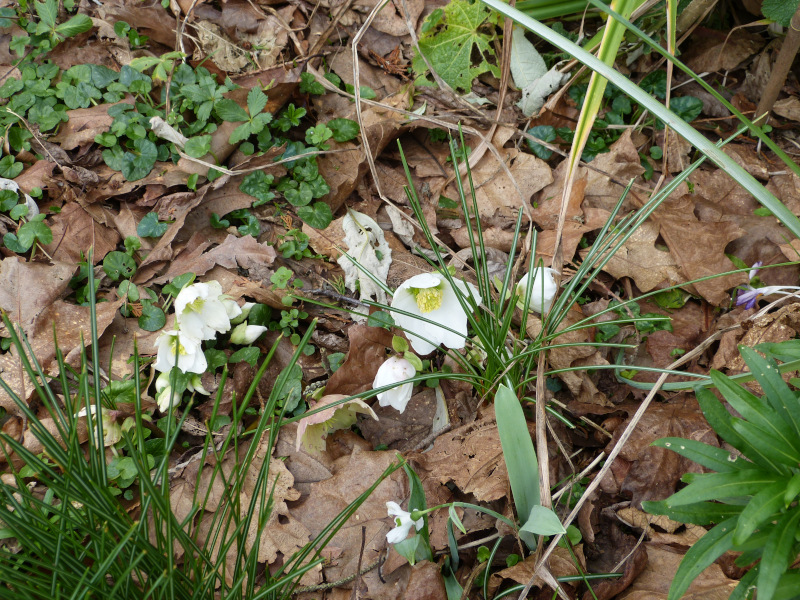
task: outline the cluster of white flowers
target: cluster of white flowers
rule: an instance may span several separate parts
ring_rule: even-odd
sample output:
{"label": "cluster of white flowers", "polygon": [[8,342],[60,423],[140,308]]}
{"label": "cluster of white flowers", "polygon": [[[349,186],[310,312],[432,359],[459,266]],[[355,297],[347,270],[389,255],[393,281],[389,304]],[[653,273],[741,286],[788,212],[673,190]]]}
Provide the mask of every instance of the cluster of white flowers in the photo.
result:
{"label": "cluster of white flowers", "polygon": [[[176,328],[160,334],[156,341],[158,351],[154,368],[161,373],[156,382],[159,407],[162,411],[169,409],[173,395],[170,386],[169,372],[175,367],[184,373],[196,374],[187,385],[188,390],[207,394],[200,382],[199,374],[206,372],[207,362],[202,347],[202,341],[213,339],[219,333],[228,333],[236,325],[231,334],[231,343],[245,345],[256,340],[267,328],[263,326],[249,325],[246,320],[254,303],[247,303],[241,307],[234,301],[222,293],[221,285],[214,280],[203,283],[195,283],[182,289],[175,299]],[[177,394],[173,401],[179,400],[181,395]]]}

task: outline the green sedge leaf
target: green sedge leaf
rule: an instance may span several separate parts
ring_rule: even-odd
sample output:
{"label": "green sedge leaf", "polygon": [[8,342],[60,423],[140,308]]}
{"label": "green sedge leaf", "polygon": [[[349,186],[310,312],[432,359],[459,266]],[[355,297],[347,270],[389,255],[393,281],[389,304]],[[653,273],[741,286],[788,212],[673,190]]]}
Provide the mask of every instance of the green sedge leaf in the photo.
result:
{"label": "green sedge leaf", "polygon": [[750,347],[740,346],[740,353],[764,392],[764,396],[770,404],[780,416],[781,420],[785,423],[791,425],[792,440],[800,440],[800,403],[795,395],[783,380],[774,361],[765,359]]}
{"label": "green sedge leaf", "polygon": [[686,554],[677,571],[670,587],[667,600],[679,600],[695,578],[718,558],[731,549],[734,527],[737,519],[733,518],[722,522],[711,530],[693,545]]}
{"label": "green sedge leaf", "polygon": [[726,473],[690,474],[692,482],[687,486],[666,500],[667,506],[671,507],[711,500],[749,496],[758,493],[764,486],[775,482],[775,475],[759,469],[747,469]]}
{"label": "green sedge leaf", "polygon": [[737,545],[745,542],[755,530],[759,528],[783,508],[783,500],[788,478],[782,478],[776,481],[773,476],[771,484],[762,487],[760,491],[753,496],[740,514],[733,540]]}
{"label": "green sedge leaf", "polygon": [[645,511],[652,514],[666,516],[673,520],[685,523],[690,523],[698,525],[707,525],[720,522],[726,519],[740,514],[744,507],[740,505],[732,505],[713,502],[702,502],[683,505],[675,507],[668,507],[666,501],[662,500],[657,502],[649,501],[642,502],[642,506]]}
{"label": "green sedge leaf", "polygon": [[717,472],[730,472],[754,467],[753,464],[734,455],[724,449],[711,446],[695,440],[680,438],[662,438],[650,444],[654,446],[669,449],[705,467]]}
{"label": "green sedge leaf", "polygon": [[764,547],[763,556],[758,568],[757,585],[759,600],[772,600],[778,587],[781,576],[787,569],[791,560],[795,555],[795,536],[800,524],[800,507],[795,507],[795,509],[783,515],[773,528]]}

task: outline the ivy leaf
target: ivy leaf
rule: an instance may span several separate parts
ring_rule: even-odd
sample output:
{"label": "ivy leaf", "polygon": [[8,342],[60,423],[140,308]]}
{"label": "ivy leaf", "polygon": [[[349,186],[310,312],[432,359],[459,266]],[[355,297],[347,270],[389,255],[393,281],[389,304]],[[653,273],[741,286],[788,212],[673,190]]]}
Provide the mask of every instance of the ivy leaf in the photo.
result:
{"label": "ivy leaf", "polygon": [[136,264],[133,258],[124,252],[116,251],[112,251],[103,258],[103,271],[114,281],[121,279],[130,279],[136,271]]}
{"label": "ivy leaf", "polygon": [[23,163],[15,161],[14,157],[10,155],[5,155],[0,161],[0,177],[11,179],[16,178],[22,171],[24,167]]}
{"label": "ivy leaf", "polygon": [[249,363],[251,367],[255,367],[261,352],[259,348],[250,346],[251,347],[242,348],[231,355],[228,360],[229,363],[245,362]]}
{"label": "ivy leaf", "polygon": [[300,93],[306,93],[312,95],[321,95],[325,94],[325,88],[321,83],[317,82],[313,74],[304,71],[301,75],[301,77],[299,89]]}
{"label": "ivy leaf", "polygon": [[169,226],[167,223],[160,223],[158,220],[158,216],[156,212],[147,213],[137,226],[137,234],[141,237],[161,237],[167,230]]}
{"label": "ivy leaf", "polygon": [[[549,143],[556,140],[556,134],[555,130],[552,126],[540,125],[529,129],[527,133],[540,140]],[[547,160],[552,156],[553,152],[544,146],[527,138],[526,140],[527,144],[533,153],[539,158],[543,160]]]}
{"label": "ivy leaf", "polygon": [[19,198],[18,194],[14,191],[9,189],[0,190],[0,212],[8,212],[17,205]]}
{"label": "ivy leaf", "polygon": [[[425,35],[420,40],[420,49],[443,79],[454,88],[468,91],[474,78],[487,71],[499,76],[499,68],[489,63],[487,59],[495,56],[491,44],[491,38],[487,35],[479,32],[480,27],[491,17],[491,11],[480,2],[471,3],[467,0],[453,0],[444,8],[445,26],[437,32]],[[416,56],[413,62],[414,70],[418,73],[423,73],[428,70],[422,57]],[[473,66],[473,56],[480,56],[477,66]]]}
{"label": "ivy leaf", "polygon": [[194,158],[201,158],[210,152],[212,138],[211,135],[203,135],[190,138],[186,143],[184,147],[184,152],[188,155]]}
{"label": "ivy leaf", "polygon": [[241,191],[257,199],[258,205],[263,204],[273,199],[276,195],[271,191],[271,187],[274,181],[274,176],[266,174],[262,171],[256,171],[247,175],[243,180],[239,187]]}
{"label": "ivy leaf", "polygon": [[146,138],[134,140],[134,148],[137,153],[127,152],[123,157],[121,170],[127,181],[135,181],[146,177],[152,169],[158,157],[158,151],[155,144]]}
{"label": "ivy leaf", "polygon": [[3,238],[3,242],[6,247],[13,252],[20,254],[26,252],[30,249],[30,245],[26,247],[21,244],[16,234],[14,233],[6,233]]}
{"label": "ivy leaf", "polygon": [[359,134],[360,130],[358,123],[350,119],[342,118],[338,118],[332,120],[327,123],[327,127],[333,132],[333,139],[337,142],[346,142],[352,140]]}
{"label": "ivy leaf", "polygon": [[138,318],[138,323],[141,329],[152,332],[157,331],[164,327],[166,323],[166,317],[164,312],[161,308],[156,306],[149,302],[143,302],[142,311],[142,315]]}
{"label": "ivy leaf", "polygon": [[329,206],[323,202],[316,202],[311,206],[303,206],[297,208],[297,215],[303,222],[316,229],[325,229],[332,221],[332,212]]}
{"label": "ivy leaf", "polygon": [[699,116],[702,111],[703,105],[702,101],[698,98],[690,96],[683,96],[675,98],[670,101],[670,109],[676,113],[681,118],[688,123],[689,123]]}
{"label": "ivy leaf", "polygon": [[52,242],[53,236],[51,229],[44,223],[39,220],[32,220],[22,225],[17,232],[18,241],[23,247],[30,248],[38,240],[41,244],[46,245]]}

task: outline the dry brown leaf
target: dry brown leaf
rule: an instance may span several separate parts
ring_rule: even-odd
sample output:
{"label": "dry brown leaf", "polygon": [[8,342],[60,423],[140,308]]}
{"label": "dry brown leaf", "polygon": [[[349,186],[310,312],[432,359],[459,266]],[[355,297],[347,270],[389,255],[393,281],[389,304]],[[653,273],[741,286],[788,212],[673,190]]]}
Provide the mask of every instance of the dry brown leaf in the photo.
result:
{"label": "dry brown leaf", "polygon": [[152,283],[160,284],[170,280],[179,275],[190,272],[200,276],[206,273],[217,265],[233,270],[239,268],[248,270],[254,279],[263,280],[268,279],[271,272],[268,268],[276,257],[276,250],[267,243],[260,243],[250,235],[239,237],[228,234],[223,243],[209,251],[198,255],[197,248],[203,248],[204,244],[194,246],[190,242],[184,252],[177,256],[175,260],[170,263],[167,271],[162,275],[152,280]]}
{"label": "dry brown leaf", "polygon": [[800,121],[800,99],[794,96],[789,97],[775,102],[773,106],[773,111],[777,115],[796,122]]}
{"label": "dry brown leaf", "polygon": [[332,394],[355,395],[371,389],[378,369],[383,363],[387,356],[387,350],[392,349],[392,332],[379,327],[371,327],[364,324],[352,324],[347,331],[350,342],[348,354],[344,362],[331,377],[326,387],[326,394]]}
{"label": "dry brown leaf", "polygon": [[[600,485],[605,492],[612,495],[620,494],[631,499],[633,505],[638,507],[643,500],[662,500],[676,491],[676,486],[683,474],[690,472],[702,472],[702,467],[670,450],[651,446],[653,441],[666,437],[679,437],[701,442],[714,446],[719,446],[718,438],[705,419],[693,394],[681,394],[665,402],[652,404],[645,413]],[[628,424],[627,420],[616,429],[606,451],[614,447]],[[632,405],[627,409],[631,415],[637,406]]]}
{"label": "dry brown leaf", "polygon": [[66,292],[70,279],[76,270],[76,266],[58,261],[52,265],[27,262],[19,257],[13,256],[4,258],[0,264],[0,308],[8,313],[11,320],[20,324],[27,334],[31,335],[34,322],[39,315]]}
{"label": "dry brown leaf", "polygon": [[364,419],[360,421],[359,427],[364,438],[375,447],[384,444],[390,449],[402,452],[418,448],[421,442],[427,439],[431,433],[433,423],[437,410],[436,391],[431,388],[424,387],[410,399],[405,411],[401,414],[392,406],[382,407],[375,403],[372,407],[379,420]]}
{"label": "dry brown leaf", "polygon": [[698,27],[694,32],[682,58],[687,65],[697,73],[704,73],[733,70],[741,63],[759,51],[765,44],[764,38],[743,28],[738,28],[730,35],[725,31],[714,30],[704,27]]}
{"label": "dry brown leaf", "polygon": [[[659,236],[659,226],[649,221],[642,224],[612,256],[602,269],[617,279],[624,277],[629,277],[634,280],[638,289],[642,292],[648,292],[660,286],[665,287],[681,283],[685,280],[680,276],[677,262],[667,248],[661,249],[656,246],[656,242]],[[583,250],[580,255],[584,257],[588,254],[588,250]]]}
{"label": "dry brown leaf", "polygon": [[54,215],[49,219],[54,241],[43,248],[55,260],[76,265],[81,261],[83,256],[87,256],[89,249],[93,249],[92,257],[95,264],[100,263],[107,253],[115,249],[121,238],[116,231],[94,221],[90,214],[77,203],[72,202],[66,204],[59,213]]}
{"label": "dry brown leaf", "polygon": [[[647,567],[624,593],[619,596],[619,600],[661,600],[667,598],[669,588],[674,578],[680,563],[683,558],[683,554],[665,545],[650,542],[645,543],[648,559]],[[682,598],[684,600],[727,600],[738,582],[725,576],[718,564],[712,564],[696,578]]]}
{"label": "dry brown leaf", "polygon": [[[333,477],[309,485],[309,494],[292,506],[291,516],[308,528],[312,537],[317,536],[330,523],[331,519],[373,484],[395,459],[395,452],[368,452],[354,448],[353,452],[336,460],[332,466]],[[380,484],[355,513],[333,538],[327,548],[331,552],[342,551],[324,572],[326,581],[335,581],[356,573],[361,544],[361,528],[366,527],[366,538],[362,564],[369,564],[376,560],[386,546],[386,534],[392,525],[386,511],[386,501],[402,502],[408,495],[405,475],[400,470]]]}
{"label": "dry brown leaf", "polygon": [[488,502],[508,496],[509,490],[508,476],[504,460],[496,422],[492,415],[442,435],[437,438],[432,449],[424,453],[414,454],[414,462],[419,465],[419,475],[424,480],[431,478],[443,485],[452,482],[463,492],[473,494],[478,502]]}
{"label": "dry brown leaf", "polygon": [[[579,576],[587,570],[582,545],[572,546],[572,550],[580,565],[576,565],[570,551],[564,547],[557,547],[551,555],[548,562],[550,572],[556,578],[560,577]],[[510,580],[526,586],[535,576],[535,569],[540,557],[536,554],[531,554],[522,561],[513,566],[491,574],[490,589],[497,589],[501,584],[503,580]],[[532,586],[539,588],[547,586],[540,576],[536,576]]]}
{"label": "dry brown leaf", "polygon": [[644,530],[650,541],[668,544],[679,544],[685,546],[691,546],[707,533],[706,529],[698,525],[686,524],[674,521],[663,515],[653,515],[634,507],[625,507],[616,511],[617,517],[628,526]]}
{"label": "dry brown leaf", "polygon": [[108,113],[108,109],[114,104],[102,104],[88,108],[71,110],[67,111],[68,121],[62,124],[57,134],[49,138],[52,142],[58,143],[64,150],[72,150],[84,144],[90,144],[94,142],[95,135],[109,131],[114,119]]}

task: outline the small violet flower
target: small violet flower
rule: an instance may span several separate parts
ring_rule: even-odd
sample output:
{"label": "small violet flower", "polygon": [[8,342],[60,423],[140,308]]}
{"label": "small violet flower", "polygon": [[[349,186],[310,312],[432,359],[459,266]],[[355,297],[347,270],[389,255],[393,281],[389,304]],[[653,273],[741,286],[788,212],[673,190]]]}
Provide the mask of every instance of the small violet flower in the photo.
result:
{"label": "small violet flower", "polygon": [[522,309],[528,286],[532,285],[529,307],[529,310],[535,312],[542,314],[547,313],[550,309],[558,289],[554,276],[557,272],[550,268],[546,267],[537,267],[532,272],[534,276],[532,284],[528,284],[531,273],[526,273],[517,285],[516,290],[519,297],[517,301],[517,306]]}
{"label": "small violet flower", "polygon": [[[406,330],[407,336],[415,352],[421,355],[427,355],[440,345],[455,349],[464,348],[467,331],[467,316],[458,298],[457,293],[445,277],[439,273],[424,273],[412,277],[399,286],[395,292],[391,304],[392,308],[403,310],[411,315],[393,313],[395,323]],[[470,290],[474,299],[479,305],[482,300],[476,286],[456,279],[455,284],[462,298],[469,298]],[[433,323],[423,322],[420,318],[430,319]]]}
{"label": "small violet flower", "polygon": [[247,322],[242,322],[232,330],[230,338],[231,343],[239,345],[247,345],[253,342],[262,334],[266,331],[268,327],[256,325],[248,325]]}
{"label": "small violet flower", "polygon": [[[157,359],[153,366],[157,371],[168,372],[176,366],[185,373],[204,373],[207,368],[207,362],[201,347],[200,340],[180,330],[172,330],[161,333],[155,341],[158,348]],[[176,349],[178,357],[177,365],[175,361]]]}
{"label": "small violet flower", "polygon": [[395,528],[388,532],[386,537],[388,543],[395,544],[405,540],[412,527],[415,527],[417,531],[421,530],[424,525],[424,521],[422,517],[415,521],[411,519],[411,513],[402,510],[398,503],[390,501],[386,503],[388,514],[394,518]]}
{"label": "small violet flower", "polygon": [[393,356],[385,361],[379,368],[373,383],[373,388],[379,388],[396,383],[396,387],[377,395],[379,406],[390,406],[403,413],[412,395],[413,383],[400,383],[416,375],[416,369],[409,361],[404,358]]}
{"label": "small violet flower", "polygon": [[181,290],[175,300],[176,319],[179,327],[182,331],[200,340],[209,340],[214,338],[217,333],[227,333],[231,327],[230,321],[241,314],[241,310],[236,303],[223,295],[221,285],[213,280],[206,283],[196,283],[188,286]]}
{"label": "small violet flower", "polygon": [[[800,290],[800,286],[766,286],[758,288],[754,288],[750,283],[746,286],[743,286],[737,290],[736,301],[735,306],[744,305],[746,309],[751,309],[756,307],[760,298],[774,294],[791,295],[797,294]],[[749,280],[752,281],[755,277],[762,264],[760,261],[755,263],[749,272]]]}

